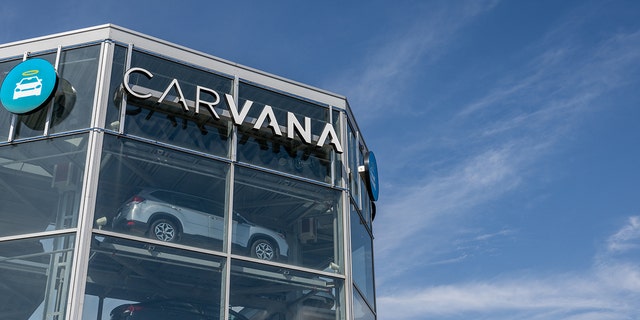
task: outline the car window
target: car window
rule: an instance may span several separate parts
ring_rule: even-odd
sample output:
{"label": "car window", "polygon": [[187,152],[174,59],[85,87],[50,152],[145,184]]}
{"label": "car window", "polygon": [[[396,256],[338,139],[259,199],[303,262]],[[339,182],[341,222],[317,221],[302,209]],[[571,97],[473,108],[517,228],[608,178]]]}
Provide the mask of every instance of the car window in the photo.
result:
{"label": "car window", "polygon": [[202,203],[203,209],[202,211],[216,215],[222,217],[224,214],[224,210],[222,206],[221,205],[209,200],[203,199]]}
{"label": "car window", "polygon": [[236,222],[244,223],[248,223],[248,222],[244,217],[237,213],[234,213],[234,220],[238,221]]}
{"label": "car window", "polygon": [[198,198],[183,194],[174,194],[173,200],[173,204],[181,207],[190,209],[192,210],[203,211],[203,208],[201,208],[201,204],[202,200]]}
{"label": "car window", "polygon": [[159,200],[169,203],[172,203],[173,201],[171,194],[171,193],[164,191],[155,191],[151,193],[151,195]]}

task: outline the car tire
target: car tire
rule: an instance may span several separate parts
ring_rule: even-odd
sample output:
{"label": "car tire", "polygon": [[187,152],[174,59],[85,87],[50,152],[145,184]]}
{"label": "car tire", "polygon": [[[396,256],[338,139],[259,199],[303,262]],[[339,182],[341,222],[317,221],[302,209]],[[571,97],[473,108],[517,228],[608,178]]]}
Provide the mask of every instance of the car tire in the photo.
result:
{"label": "car tire", "polygon": [[270,261],[275,260],[276,256],[276,249],[272,242],[268,240],[264,239],[256,239],[251,246],[251,256],[263,260]]}
{"label": "car tire", "polygon": [[150,238],[166,242],[177,242],[179,234],[179,229],[177,224],[173,221],[168,219],[161,218],[154,221],[151,225],[149,231],[149,236]]}

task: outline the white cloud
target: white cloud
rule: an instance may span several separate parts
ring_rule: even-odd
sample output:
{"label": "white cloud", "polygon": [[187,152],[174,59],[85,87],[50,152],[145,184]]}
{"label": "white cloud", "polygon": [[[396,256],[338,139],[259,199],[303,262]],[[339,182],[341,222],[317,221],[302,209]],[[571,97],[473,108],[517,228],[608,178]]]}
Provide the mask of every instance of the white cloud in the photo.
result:
{"label": "white cloud", "polygon": [[[431,267],[467,262],[481,244],[519,235],[511,225],[470,227],[470,219],[477,218],[486,205],[501,199],[522,187],[543,162],[578,128],[583,117],[613,106],[601,103],[611,90],[623,86],[637,68],[640,57],[640,32],[618,33],[608,38],[602,34],[598,43],[588,43],[573,34],[585,21],[594,17],[577,14],[536,42],[516,54],[524,60],[500,79],[485,79],[476,85],[485,90],[463,103],[456,99],[443,105],[450,117],[436,121],[426,121],[410,130],[398,130],[385,146],[389,151],[379,155],[381,169],[402,172],[402,176],[386,176],[381,181],[383,194],[378,204],[378,214],[374,224],[379,311],[380,319],[573,319],[625,319],[640,314],[640,308],[628,302],[639,301],[640,267],[604,256],[586,270],[556,275],[518,277],[514,276],[423,288],[402,288],[408,283],[418,287],[419,273],[429,273]],[[485,3],[477,8],[452,12],[433,10],[407,30],[398,30],[378,47],[346,76],[338,91],[346,93],[357,114],[358,108],[367,108],[364,121],[369,116],[389,117],[389,113],[379,111],[392,103],[396,117],[413,112],[405,107],[403,86],[413,77],[446,56],[458,39],[457,32],[473,23],[477,17],[491,10],[495,3]],[[609,252],[627,252],[638,245],[640,222],[636,218],[607,241]]]}
{"label": "white cloud", "polygon": [[[525,320],[542,319],[562,319],[566,320],[589,319],[630,319],[640,314],[640,305],[636,303],[640,297],[640,264],[615,260],[603,260],[597,257],[593,266],[585,271],[545,276],[505,276],[495,279],[407,290],[396,293],[386,293],[378,297],[380,319],[443,319],[454,318],[521,319]],[[608,241],[623,242],[638,238],[639,217],[631,217],[628,224],[610,237]]]}
{"label": "white cloud", "polygon": [[633,216],[628,219],[628,223],[621,229],[616,233],[611,236],[608,240],[607,250],[611,253],[623,253],[631,250],[640,248],[640,216]]}
{"label": "white cloud", "polygon": [[[455,226],[456,222],[463,218],[476,206],[501,196],[517,187],[521,181],[520,169],[529,157],[527,152],[506,146],[502,149],[490,150],[469,159],[442,176],[424,180],[405,186],[395,186],[393,194],[388,196],[394,201],[383,202],[379,209],[385,215],[379,215],[375,222],[376,230],[376,259],[379,263],[379,283],[383,282],[388,278],[403,274],[406,270],[421,265],[432,265],[452,262],[464,260],[464,254],[454,253],[451,259],[450,246],[442,246],[443,242],[448,243],[459,233],[448,228],[463,229],[462,225]],[[451,227],[445,220],[449,221],[455,225]],[[442,258],[441,253],[447,258]]]}
{"label": "white cloud", "polygon": [[[600,274],[582,276],[566,275],[541,279],[513,279],[430,287],[394,296],[382,296],[378,298],[382,319],[427,319],[438,318],[445,319],[450,316],[461,318],[476,318],[480,313],[492,319],[535,319],[541,315],[556,314],[552,319],[569,319],[579,314],[592,314],[596,312],[600,315],[625,315],[629,317],[640,313],[640,307],[626,302],[635,300],[640,292],[635,288],[627,288],[615,287],[600,278]],[[634,277],[639,270],[622,270],[633,274],[621,274],[620,277]]]}
{"label": "white cloud", "polygon": [[610,90],[627,84],[638,69],[637,62],[640,58],[640,31],[622,32],[614,34],[596,43],[586,42],[578,35],[580,26],[589,23],[590,16],[568,17],[569,22],[554,29],[541,41],[523,51],[533,57],[504,77],[493,81],[495,85],[488,90],[487,94],[478,98],[461,109],[458,116],[469,116],[477,112],[500,112],[522,110],[513,117],[520,123],[526,123],[530,116],[543,112],[558,116],[557,113],[569,113],[579,111]]}
{"label": "white cloud", "polygon": [[[402,181],[397,179],[383,184],[384,194],[378,208],[376,250],[379,259],[397,255],[404,250],[411,250],[423,259],[413,259],[410,263],[428,263],[429,257],[439,257],[448,249],[447,260],[460,255],[455,247],[450,246],[451,240],[464,225],[468,217],[478,213],[474,209],[498,199],[521,186],[530,173],[549,153],[554,151],[567,132],[574,130],[580,122],[575,120],[586,114],[595,112],[604,106],[594,103],[612,89],[624,85],[624,75],[637,69],[635,62],[640,56],[640,32],[619,34],[598,43],[593,48],[564,43],[566,32],[555,31],[539,46],[544,47],[531,62],[509,74],[484,96],[465,107],[448,122],[448,127],[460,129],[445,132],[449,145],[445,150],[455,150],[456,156],[438,172],[430,172],[431,176],[409,175],[412,180]],[[428,165],[429,146],[423,138],[413,142],[407,141],[400,147],[394,145],[392,158],[398,160],[394,165],[405,170],[412,170],[420,159]],[[399,275],[403,269],[394,269]],[[385,273],[384,278],[393,273]]]}
{"label": "white cloud", "polygon": [[[640,266],[612,257],[640,247],[640,217],[631,217],[627,225],[611,236],[606,243],[607,255],[594,257],[596,263],[586,271],[549,276],[513,277],[423,288],[397,288],[392,285],[418,266],[429,272],[428,266],[466,262],[468,255],[453,244],[472,216],[478,215],[475,209],[500,198],[521,187],[532,171],[562,142],[563,134],[575,131],[581,116],[614,107],[600,103],[611,90],[625,85],[630,76],[637,72],[640,55],[640,32],[619,33],[596,44],[576,44],[566,39],[572,30],[555,30],[538,45],[528,49],[542,48],[536,57],[490,87],[486,94],[466,105],[449,121],[449,127],[460,128],[454,135],[446,137],[457,153],[448,166],[430,176],[412,176],[413,180],[388,182],[380,204],[378,217],[375,223],[377,272],[378,286],[386,288],[379,293],[380,319],[482,318],[493,319],[630,319],[640,313],[640,307],[632,302],[640,300]],[[429,148],[424,139],[400,149],[394,145],[393,153],[403,155],[392,158],[408,162],[423,159]],[[474,241],[514,235],[508,225],[504,232],[478,229]],[[410,164],[394,163],[398,167],[411,168]]]}
{"label": "white cloud", "polygon": [[505,229],[497,232],[486,234],[482,234],[478,236],[476,236],[474,240],[479,241],[483,241],[490,240],[490,239],[502,236],[506,236],[514,234],[516,232],[513,230]]}

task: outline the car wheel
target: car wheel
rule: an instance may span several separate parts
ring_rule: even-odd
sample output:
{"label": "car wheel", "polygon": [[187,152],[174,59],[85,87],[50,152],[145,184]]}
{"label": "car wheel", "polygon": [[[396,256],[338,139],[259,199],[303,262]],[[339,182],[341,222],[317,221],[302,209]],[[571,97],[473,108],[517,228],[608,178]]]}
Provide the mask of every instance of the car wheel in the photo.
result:
{"label": "car wheel", "polygon": [[264,260],[270,261],[275,259],[276,255],[275,247],[273,245],[270,241],[263,239],[259,239],[254,241],[251,247],[251,256],[259,259]]}
{"label": "car wheel", "polygon": [[149,232],[149,236],[154,239],[167,242],[176,242],[178,237],[178,228],[175,222],[167,219],[158,219],[153,222],[150,228]]}

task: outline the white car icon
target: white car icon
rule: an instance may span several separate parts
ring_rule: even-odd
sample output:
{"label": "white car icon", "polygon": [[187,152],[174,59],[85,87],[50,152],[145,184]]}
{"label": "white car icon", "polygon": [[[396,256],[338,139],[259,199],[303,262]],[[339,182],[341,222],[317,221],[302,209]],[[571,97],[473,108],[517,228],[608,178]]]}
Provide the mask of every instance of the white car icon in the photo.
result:
{"label": "white car icon", "polygon": [[42,80],[36,76],[22,78],[16,85],[13,96],[13,100],[25,97],[34,96],[38,96],[41,94],[42,86]]}

